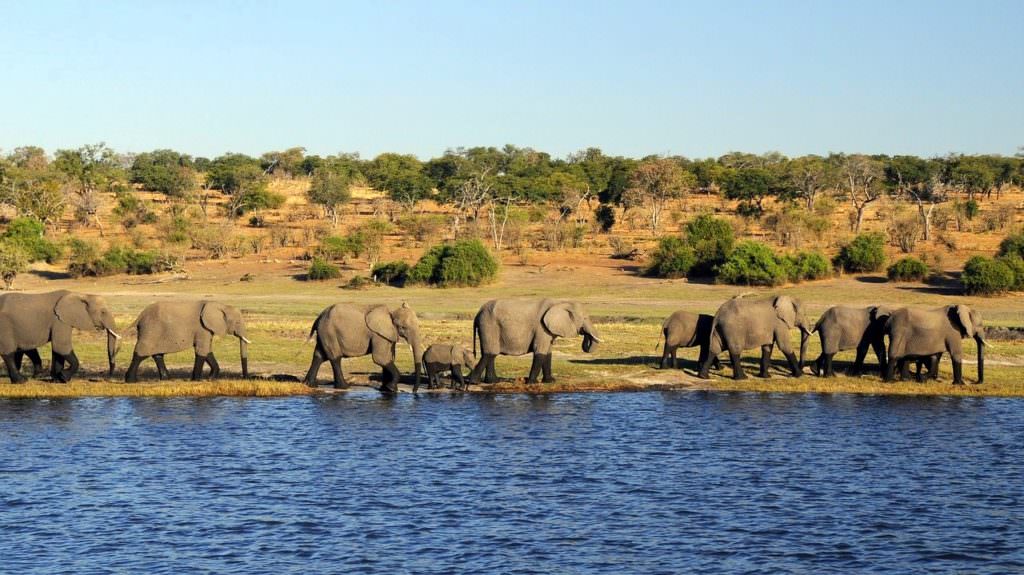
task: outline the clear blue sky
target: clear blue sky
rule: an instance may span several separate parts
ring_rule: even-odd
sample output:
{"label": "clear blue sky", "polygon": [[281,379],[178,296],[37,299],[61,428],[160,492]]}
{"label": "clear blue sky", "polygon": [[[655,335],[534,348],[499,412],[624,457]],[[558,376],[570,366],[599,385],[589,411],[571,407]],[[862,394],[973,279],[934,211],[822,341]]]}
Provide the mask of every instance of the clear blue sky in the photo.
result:
{"label": "clear blue sky", "polygon": [[538,148],[560,156],[591,145],[622,155],[671,154],[714,157],[731,150],[796,154],[842,151],[935,155],[949,152],[1013,154],[1024,142],[1024,1],[862,1],[752,2],[438,1],[286,2],[172,1],[0,1],[0,149],[30,144],[52,149],[102,141],[124,152],[167,147],[208,157],[232,150],[251,154],[298,145],[320,154],[357,150],[366,158],[387,150],[433,157],[454,146],[513,144]]}

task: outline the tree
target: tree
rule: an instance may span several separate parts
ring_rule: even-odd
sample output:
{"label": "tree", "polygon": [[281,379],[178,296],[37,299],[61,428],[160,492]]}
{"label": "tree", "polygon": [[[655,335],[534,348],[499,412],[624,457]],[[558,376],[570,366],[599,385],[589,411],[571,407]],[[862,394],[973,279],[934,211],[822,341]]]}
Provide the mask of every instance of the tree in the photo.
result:
{"label": "tree", "polygon": [[855,233],[859,234],[866,206],[878,200],[883,195],[883,169],[880,161],[865,155],[856,154],[854,155],[838,155],[833,157],[840,167],[840,175],[848,197],[855,209],[855,219],[853,229]]}
{"label": "tree", "polygon": [[803,200],[808,211],[813,211],[815,201],[818,195],[824,191],[835,187],[838,182],[837,166],[824,157],[809,155],[789,160],[784,166],[785,189],[779,198],[787,200]]}
{"label": "tree", "polygon": [[66,200],[62,174],[52,169],[44,151],[37,147],[18,147],[0,163],[0,203],[12,206],[20,216],[28,216],[49,225],[57,221],[63,214]]}
{"label": "tree", "polygon": [[100,205],[99,192],[110,192],[115,183],[123,176],[118,157],[114,151],[102,143],[92,145],[88,145],[72,150],[58,150],[52,166],[69,180],[72,190],[72,197],[78,220],[82,222],[93,220],[102,231],[102,226],[97,215]]}
{"label": "tree", "polygon": [[432,183],[425,171],[422,164],[415,156],[390,153],[384,153],[373,159],[366,168],[366,175],[369,182],[372,187],[387,194],[391,199],[407,207],[410,212],[418,201],[429,196],[432,189]]}
{"label": "tree", "polygon": [[631,185],[626,194],[629,198],[629,203],[636,205],[644,204],[649,208],[651,230],[657,232],[662,214],[668,202],[673,199],[681,198],[696,185],[696,179],[693,174],[684,170],[677,161],[669,158],[652,158],[639,163],[631,178]]}
{"label": "tree", "polygon": [[311,203],[321,206],[334,225],[338,224],[339,208],[350,201],[353,178],[351,174],[344,171],[336,170],[329,167],[323,167],[314,172],[310,188],[307,192],[307,197]]}
{"label": "tree", "polygon": [[768,167],[745,167],[733,169],[726,177],[724,181],[725,198],[739,201],[737,211],[743,216],[760,216],[764,211],[763,203],[766,198],[778,194],[784,189],[782,181],[776,170]]}
{"label": "tree", "polygon": [[134,159],[129,172],[131,182],[141,185],[144,189],[161,193],[174,197],[182,197],[196,187],[196,174],[189,156],[167,149],[162,149],[151,152],[137,154]]}
{"label": "tree", "polygon": [[233,218],[250,211],[279,206],[285,199],[281,196],[269,193],[267,189],[269,181],[267,174],[261,166],[259,160],[243,154],[226,154],[215,159],[211,162],[206,182],[210,187],[218,189],[229,196],[227,206],[228,215]]}
{"label": "tree", "polygon": [[986,158],[979,156],[966,156],[960,155],[947,158],[947,168],[944,178],[946,182],[963,190],[969,200],[975,199],[975,195],[985,194],[990,195],[992,190],[996,185],[997,171]]}
{"label": "tree", "polygon": [[905,197],[914,202],[917,207],[923,230],[924,241],[931,241],[931,217],[936,205],[948,200],[948,196],[944,192],[944,188],[938,180],[939,166],[927,160],[913,156],[893,156],[887,163],[884,169],[885,181],[898,197]]}
{"label": "tree", "polygon": [[284,175],[290,177],[305,173],[312,173],[305,171],[305,153],[306,149],[303,147],[294,147],[281,151],[267,152],[261,156],[261,166],[266,173],[276,175]]}

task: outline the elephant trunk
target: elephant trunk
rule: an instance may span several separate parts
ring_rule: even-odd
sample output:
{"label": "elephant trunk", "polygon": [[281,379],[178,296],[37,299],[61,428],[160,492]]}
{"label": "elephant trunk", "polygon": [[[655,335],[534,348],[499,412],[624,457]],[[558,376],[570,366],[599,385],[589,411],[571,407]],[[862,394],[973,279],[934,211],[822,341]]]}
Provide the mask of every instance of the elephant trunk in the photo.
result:
{"label": "elephant trunk", "polygon": [[421,380],[423,347],[422,342],[417,336],[411,344],[414,362],[414,381],[416,386],[418,387]]}
{"label": "elephant trunk", "polygon": [[601,342],[600,338],[596,335],[596,331],[593,325],[588,322],[584,326],[580,333],[583,335],[582,350],[586,353],[590,353],[594,351],[597,344]]}
{"label": "elephant trunk", "polygon": [[108,375],[113,377],[116,362],[115,359],[119,349],[119,343],[120,337],[111,329],[107,329],[107,348],[108,364],[109,368]]}
{"label": "elephant trunk", "polygon": [[240,357],[242,377],[244,379],[248,378],[248,347],[249,341],[243,336],[239,336],[240,350]]}
{"label": "elephant trunk", "polygon": [[802,373],[804,367],[807,344],[810,338],[811,332],[804,328],[801,331],[801,340],[798,364],[799,369]]}
{"label": "elephant trunk", "polygon": [[977,372],[978,376],[977,383],[981,385],[984,381],[984,348],[986,345],[984,338],[979,334],[975,336],[977,348]]}

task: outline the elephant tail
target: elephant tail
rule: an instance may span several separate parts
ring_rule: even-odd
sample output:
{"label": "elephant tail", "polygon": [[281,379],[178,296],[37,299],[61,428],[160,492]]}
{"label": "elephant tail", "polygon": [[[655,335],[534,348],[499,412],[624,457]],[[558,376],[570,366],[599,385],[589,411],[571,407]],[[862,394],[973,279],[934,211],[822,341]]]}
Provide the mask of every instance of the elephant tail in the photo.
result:
{"label": "elephant tail", "polygon": [[818,332],[821,326],[825,316],[823,315],[822,317],[818,319],[818,320],[810,331],[809,333],[814,333]]}
{"label": "elephant tail", "polygon": [[317,324],[318,323],[314,322],[313,326],[312,326],[308,335],[303,344],[307,344],[312,341],[315,337],[317,333]]}
{"label": "elephant tail", "polygon": [[479,328],[477,319],[475,317],[473,328],[473,345],[472,350],[475,358],[480,356],[477,355],[477,344],[478,334]]}

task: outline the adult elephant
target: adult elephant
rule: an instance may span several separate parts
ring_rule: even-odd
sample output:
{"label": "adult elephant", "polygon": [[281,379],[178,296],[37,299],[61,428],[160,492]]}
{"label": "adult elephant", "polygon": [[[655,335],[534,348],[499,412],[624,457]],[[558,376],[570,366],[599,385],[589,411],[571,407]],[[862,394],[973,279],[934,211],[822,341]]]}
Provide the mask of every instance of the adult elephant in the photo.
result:
{"label": "adult elephant", "polygon": [[852,376],[859,376],[863,369],[864,360],[869,347],[875,352],[880,372],[884,371],[887,361],[884,341],[885,325],[893,311],[891,307],[876,305],[867,307],[835,306],[828,309],[819,319],[811,331],[818,333],[821,344],[821,354],[812,365],[813,374],[828,377],[834,377],[833,356],[840,351],[856,349],[856,358],[851,372]]}
{"label": "adult elephant", "polygon": [[334,388],[347,387],[341,364],[342,358],[358,357],[370,354],[375,364],[383,369],[383,382],[381,391],[387,394],[396,394],[400,375],[395,364],[395,345],[401,337],[412,347],[414,359],[415,385],[419,386],[423,348],[418,319],[414,311],[405,302],[393,312],[384,305],[363,306],[348,304],[335,304],[323,310],[313,324],[309,335],[310,339],[316,336],[316,345],[310,366],[304,382],[311,387],[316,386],[316,376],[323,362],[329,361],[332,367]]}
{"label": "adult elephant", "polygon": [[898,363],[903,359],[938,358],[937,354],[948,352],[952,363],[953,373],[953,384],[961,386],[964,382],[962,372],[962,338],[974,338],[977,345],[978,384],[984,383],[984,327],[980,313],[966,305],[958,304],[929,309],[905,308],[894,311],[885,325],[885,330],[889,337],[888,360],[885,376],[886,381],[892,380]]}
{"label": "adult elephant", "polygon": [[[760,377],[769,378],[769,362],[773,348],[776,344],[786,357],[794,377],[800,377],[810,328],[804,315],[800,300],[784,295],[763,299],[746,299],[738,297],[723,303],[714,316],[709,355],[702,364],[698,376],[707,380],[712,359],[724,350],[728,350],[733,370],[733,378],[738,380],[747,378],[740,363],[742,351],[758,347],[762,349]],[[795,327],[801,329],[801,341],[799,362],[791,349],[789,331]]]}
{"label": "adult elephant", "polygon": [[[676,354],[678,348],[699,347],[698,370],[708,356],[711,336],[711,332],[714,316],[707,314],[697,314],[683,310],[678,310],[668,317],[662,324],[662,334],[664,346],[660,365],[660,369],[665,369],[670,359],[673,368],[678,368]],[[712,364],[715,369],[719,369],[719,362],[717,356],[712,360]]]}
{"label": "adult elephant", "polygon": [[533,353],[532,363],[527,383],[535,383],[543,370],[543,382],[550,383],[556,381],[551,372],[552,343],[559,337],[583,336],[582,350],[588,354],[593,350],[593,346],[601,341],[588,315],[578,302],[548,299],[532,300],[497,299],[486,302],[480,309],[474,318],[474,351],[479,337],[481,357],[471,373],[469,382],[478,383],[486,369],[485,383],[494,383],[498,381],[495,369],[495,358],[499,355],[519,356]]}
{"label": "adult elephant", "polygon": [[87,330],[104,330],[107,335],[107,352],[109,373],[113,374],[120,336],[116,332],[115,319],[104,298],[65,290],[37,294],[12,293],[0,295],[0,312],[6,313],[10,319],[16,346],[15,359],[16,368],[20,368],[22,355],[27,355],[32,362],[34,375],[41,371],[41,360],[36,350],[47,343],[51,343],[52,353],[51,374],[55,380],[67,383],[77,374],[80,364],[72,344],[72,329]]}
{"label": "adult elephant", "polygon": [[139,363],[152,356],[157,367],[159,380],[169,376],[164,360],[164,354],[184,351],[190,347],[194,347],[195,357],[191,378],[194,382],[200,379],[205,365],[210,365],[210,379],[218,377],[220,369],[212,350],[213,336],[229,334],[239,338],[242,378],[248,377],[248,346],[251,342],[246,338],[246,326],[240,311],[235,307],[211,301],[175,301],[153,303],[141,312],[132,327],[137,328],[138,336],[131,362],[125,376],[126,383],[137,383]]}

